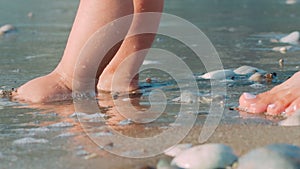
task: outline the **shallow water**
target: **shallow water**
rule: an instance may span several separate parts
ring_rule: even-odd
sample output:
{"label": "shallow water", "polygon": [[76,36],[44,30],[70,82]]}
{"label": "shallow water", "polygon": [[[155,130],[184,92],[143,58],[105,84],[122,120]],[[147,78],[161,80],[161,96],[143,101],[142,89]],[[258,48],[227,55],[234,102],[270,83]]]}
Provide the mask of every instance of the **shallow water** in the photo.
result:
{"label": "shallow water", "polygon": [[[300,30],[300,3],[289,5],[283,0],[236,0],[232,1],[212,0],[191,0],[187,1],[173,0],[166,1],[165,12],[179,16],[194,24],[204,32],[211,41],[219,53],[224,68],[236,68],[243,65],[254,66],[278,74],[277,80],[272,83],[264,83],[262,88],[252,88],[252,82],[241,80],[230,81],[221,84],[227,86],[226,102],[222,125],[258,125],[269,126],[276,125],[277,119],[260,116],[255,116],[229,111],[228,107],[238,106],[238,97],[244,91],[256,93],[262,92],[283,81],[299,69],[300,63],[299,58],[300,46],[294,46],[295,49],[284,54],[272,51],[273,47],[285,45],[270,42],[270,38],[278,38],[296,30]],[[81,108],[74,109],[73,103],[59,103],[37,107],[11,102],[5,98],[0,98],[0,168],[106,168],[130,168],[134,166],[153,165],[156,159],[132,160],[120,158],[100,150],[83,132],[74,112]],[[64,1],[12,0],[14,1],[0,0],[0,25],[11,23],[18,30],[0,37],[0,88],[7,89],[18,86],[31,79],[48,73],[55,67],[63,52],[76,10],[78,2],[69,0]],[[114,100],[119,100],[124,110],[128,109],[127,105],[132,103],[140,110],[146,110],[149,105],[147,97],[153,89],[159,89],[165,92],[168,103],[166,109],[162,115],[153,122],[141,125],[126,121],[122,117],[115,114],[116,108],[111,99],[106,96],[97,100],[102,108],[95,107],[95,111],[82,115],[81,121],[88,134],[95,134],[91,138],[107,141],[104,137],[111,136],[107,125],[119,132],[132,137],[150,137],[167,130],[177,117],[180,109],[180,103],[171,101],[180,95],[180,91],[176,81],[166,73],[155,70],[141,72],[141,83],[143,95],[130,100],[120,97]],[[158,36],[153,46],[171,51],[182,59],[194,73],[195,77],[206,72],[200,60],[183,44],[164,36]],[[197,95],[210,100],[210,81],[197,78],[197,82],[200,91]],[[125,148],[118,147],[119,143],[106,142],[104,148],[110,148],[129,156],[133,154],[144,154],[144,150],[129,151]],[[209,102],[200,104],[196,126],[202,126],[210,107]],[[244,141],[232,141],[239,146],[239,152],[246,151],[242,148]],[[156,115],[151,116],[143,114],[140,118],[148,120],[155,119]],[[281,57],[285,59],[285,66],[280,68],[278,61]],[[152,84],[148,84],[143,79],[149,77],[154,78]],[[272,138],[261,138],[263,142],[272,143]],[[220,133],[214,136],[219,141],[224,141]],[[147,63],[162,64],[158,57],[157,61]],[[285,138],[289,137],[292,133],[285,132]],[[27,16],[30,11],[33,15],[32,19]],[[197,142],[197,137],[193,137],[192,142]],[[234,134],[242,135],[243,130]],[[299,144],[299,141],[292,140],[294,144]],[[158,145],[152,149],[160,149]],[[100,117],[94,114],[100,112]],[[161,25],[168,26],[168,22]],[[114,161],[120,161],[117,165]]]}

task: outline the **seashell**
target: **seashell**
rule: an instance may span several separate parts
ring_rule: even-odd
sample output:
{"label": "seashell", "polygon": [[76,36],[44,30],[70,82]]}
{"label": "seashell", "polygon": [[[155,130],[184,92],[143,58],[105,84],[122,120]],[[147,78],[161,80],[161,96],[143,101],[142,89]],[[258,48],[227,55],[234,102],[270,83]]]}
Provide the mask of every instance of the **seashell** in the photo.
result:
{"label": "seashell", "polygon": [[11,31],[15,30],[15,27],[9,24],[7,24],[0,27],[0,35],[3,34],[7,33]]}
{"label": "seashell", "polygon": [[281,126],[300,126],[300,111],[297,111],[294,113],[286,119],[279,122],[278,124]]}
{"label": "seashell", "polygon": [[291,33],[286,36],[282,37],[279,41],[283,43],[296,44],[300,43],[299,42],[299,39],[300,35],[298,31],[295,31]]}
{"label": "seashell", "polygon": [[284,2],[288,5],[292,5],[297,3],[297,0],[287,0]]}
{"label": "seashell", "polygon": [[275,144],[264,147],[253,150],[246,154],[240,157],[238,161],[238,165],[237,169],[299,169],[300,163],[300,148],[296,146],[292,145],[284,144]]}
{"label": "seashell", "polygon": [[251,75],[257,72],[263,74],[264,74],[267,72],[261,69],[259,69],[255,67],[244,65],[234,70],[234,73],[240,75]]}
{"label": "seashell", "polygon": [[168,156],[174,157],[181,153],[183,151],[188,149],[192,147],[192,144],[178,144],[176,145],[171,147],[164,151],[164,154]]}
{"label": "seashell", "polygon": [[186,150],[181,153],[172,160],[171,164],[172,166],[176,166],[181,168],[196,169],[203,169],[222,168],[226,168],[227,166],[231,166],[237,159],[237,157],[233,152],[231,148],[225,145],[221,144],[206,144],[197,146],[194,147]]}
{"label": "seashell", "polygon": [[232,78],[236,75],[235,74],[231,69],[222,69],[224,70],[219,70],[213,71],[206,73],[203,75],[199,76],[200,78],[207,79],[222,80],[228,78]]}

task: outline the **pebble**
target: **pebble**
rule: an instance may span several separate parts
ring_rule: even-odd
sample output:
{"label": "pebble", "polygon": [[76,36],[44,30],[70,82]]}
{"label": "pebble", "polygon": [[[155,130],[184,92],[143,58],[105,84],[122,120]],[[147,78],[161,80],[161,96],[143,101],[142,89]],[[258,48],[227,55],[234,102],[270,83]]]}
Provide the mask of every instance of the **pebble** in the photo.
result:
{"label": "pebble", "polygon": [[284,67],[284,59],[282,57],[281,60],[280,58],[278,62],[280,67]]}
{"label": "pebble", "polygon": [[295,31],[291,33],[286,36],[282,37],[279,41],[283,43],[296,44],[300,43],[299,42],[299,39],[300,35],[298,31]]}
{"label": "pebble", "polygon": [[233,78],[235,75],[234,71],[233,71],[230,69],[226,69],[222,70],[219,70],[213,71],[206,73],[203,75],[199,76],[200,78],[207,79],[222,80],[226,79],[227,78]]}
{"label": "pebble", "polygon": [[297,111],[294,113],[286,119],[282,121],[281,120],[278,124],[281,126],[300,126],[300,111]]}
{"label": "pebble", "polygon": [[14,26],[10,24],[7,24],[0,27],[0,35],[7,33],[8,33],[15,30],[15,27]]}
{"label": "pebble", "polygon": [[244,155],[240,157],[238,161],[238,165],[237,169],[299,169],[300,163],[300,148],[296,146],[292,145],[284,144],[273,144],[268,146],[256,149],[255,149]]}
{"label": "pebble", "polygon": [[49,141],[45,139],[36,139],[31,137],[28,137],[20,139],[13,141],[12,145],[13,144],[17,145],[26,144],[31,144],[44,143],[48,143]]}
{"label": "pebble", "polygon": [[264,79],[264,75],[263,75],[260,73],[257,72],[255,73],[248,78],[249,81],[260,82],[262,82]]}
{"label": "pebble", "polygon": [[221,144],[203,144],[205,145],[201,145],[193,147],[184,151],[174,158],[171,163],[172,166],[176,166],[181,168],[196,169],[207,169],[222,168],[226,168],[227,166],[231,166],[237,159],[237,157],[233,152],[231,148],[225,145]]}
{"label": "pebble", "polygon": [[192,147],[192,144],[180,144],[173,146],[168,149],[164,151],[164,154],[168,156],[174,157],[176,156],[185,150],[186,150]]}

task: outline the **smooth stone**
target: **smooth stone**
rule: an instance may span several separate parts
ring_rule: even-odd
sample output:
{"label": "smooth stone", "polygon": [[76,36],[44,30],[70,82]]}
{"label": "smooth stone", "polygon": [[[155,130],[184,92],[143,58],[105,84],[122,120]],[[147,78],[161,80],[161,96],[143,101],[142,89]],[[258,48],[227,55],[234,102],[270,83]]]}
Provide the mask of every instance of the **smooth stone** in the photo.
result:
{"label": "smooth stone", "polygon": [[7,24],[0,27],[0,35],[3,34],[7,33],[11,31],[15,30],[15,27],[9,24]]}
{"label": "smooth stone", "polygon": [[206,73],[203,75],[199,76],[200,78],[207,79],[222,80],[226,79],[227,78],[232,78],[236,75],[235,74],[231,69],[222,69],[224,70],[219,70],[213,71]]}
{"label": "smooth stone", "polygon": [[286,119],[279,122],[278,124],[281,126],[300,126],[300,110],[297,111]]}
{"label": "smooth stone", "polygon": [[246,154],[240,157],[238,161],[238,165],[237,169],[299,169],[300,163],[300,148],[296,146],[292,145],[284,144],[273,144],[268,146],[260,148],[253,150]]}
{"label": "smooth stone", "polygon": [[249,81],[260,82],[262,82],[264,79],[264,75],[263,75],[260,73],[257,72],[255,73],[248,78]]}
{"label": "smooth stone", "polygon": [[261,69],[258,69],[258,68],[246,65],[244,65],[240,67],[235,69],[234,72],[235,74],[240,75],[251,75],[257,72],[263,74],[264,74],[267,72]]}
{"label": "smooth stone", "polygon": [[210,169],[221,168],[225,168],[232,165],[237,159],[237,157],[233,152],[231,148],[225,145],[221,144],[203,144],[205,145],[201,145],[193,147],[184,151],[174,158],[171,163],[172,166],[176,166],[181,168],[196,169]]}
{"label": "smooth stone", "polygon": [[298,31],[295,31],[291,33],[286,36],[282,37],[279,41],[283,43],[296,44],[300,43],[299,42],[299,39],[300,35]]}
{"label": "smooth stone", "polygon": [[37,139],[29,137],[26,137],[24,138],[13,141],[12,145],[13,144],[17,145],[26,144],[31,144],[44,143],[48,143],[49,141],[45,139]]}
{"label": "smooth stone", "polygon": [[176,156],[185,150],[186,150],[192,147],[192,144],[178,144],[176,145],[171,147],[164,151],[164,154],[168,156],[174,157]]}

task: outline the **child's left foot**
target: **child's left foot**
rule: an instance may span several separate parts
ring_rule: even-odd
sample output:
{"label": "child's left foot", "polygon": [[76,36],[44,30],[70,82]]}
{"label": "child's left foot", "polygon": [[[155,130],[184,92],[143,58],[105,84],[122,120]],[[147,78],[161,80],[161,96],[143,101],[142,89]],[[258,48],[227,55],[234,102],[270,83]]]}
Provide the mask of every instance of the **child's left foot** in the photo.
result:
{"label": "child's left foot", "polygon": [[12,99],[15,100],[33,103],[41,103],[58,101],[63,100],[67,100],[72,98],[72,94],[71,85],[69,81],[64,78],[59,74],[54,71],[49,74],[45,76],[39,77],[28,82],[23,85],[17,89],[17,91],[12,93]]}

